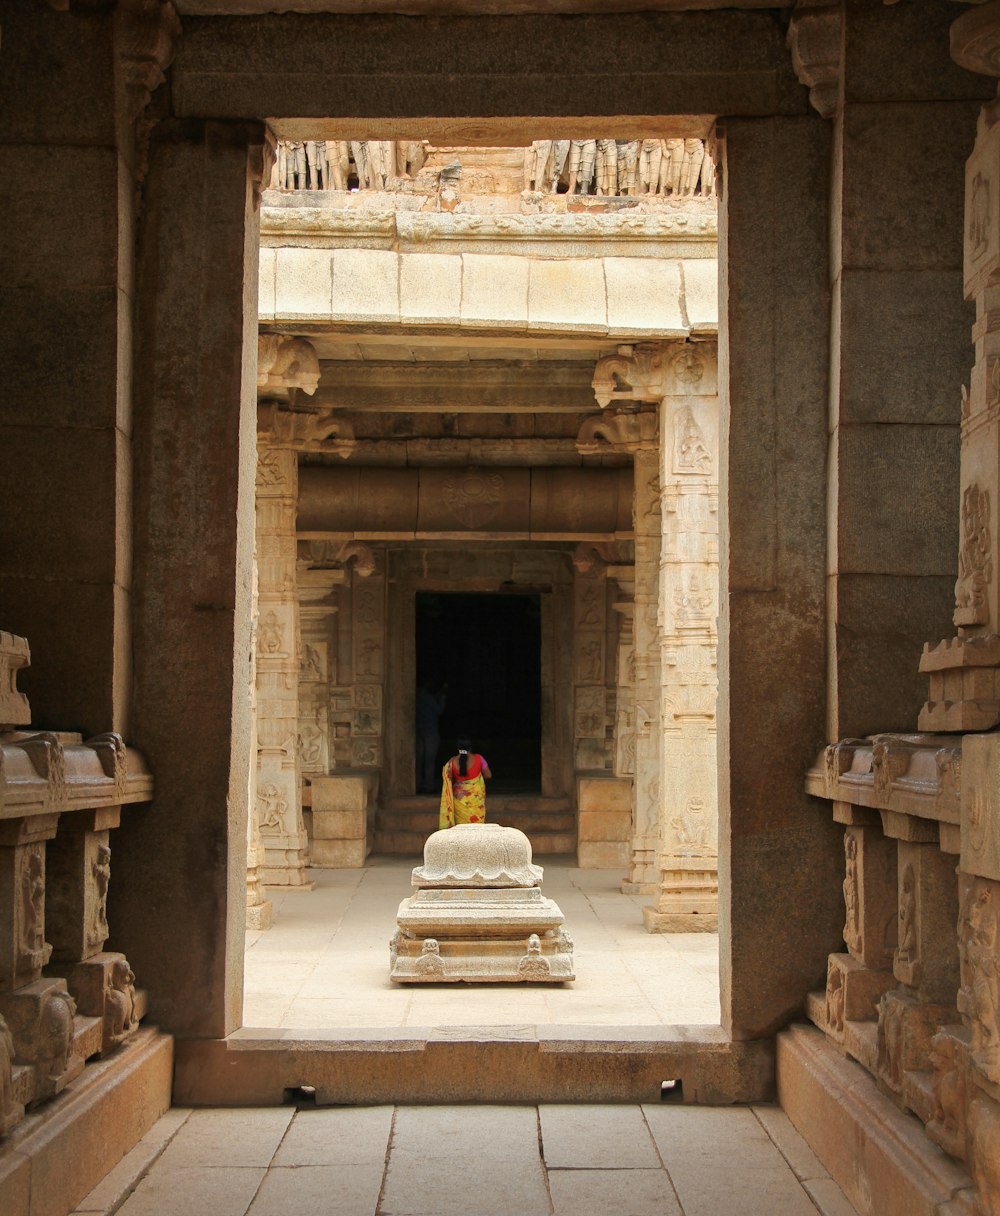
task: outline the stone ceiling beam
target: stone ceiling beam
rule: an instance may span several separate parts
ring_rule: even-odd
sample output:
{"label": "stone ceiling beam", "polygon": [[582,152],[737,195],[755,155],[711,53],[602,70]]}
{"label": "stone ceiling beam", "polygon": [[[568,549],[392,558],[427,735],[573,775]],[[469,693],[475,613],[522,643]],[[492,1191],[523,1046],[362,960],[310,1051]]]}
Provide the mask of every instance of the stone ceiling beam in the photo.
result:
{"label": "stone ceiling beam", "polygon": [[548,361],[526,366],[500,362],[484,362],[483,367],[467,363],[429,364],[380,362],[372,363],[352,362],[324,363],[319,387],[312,402],[319,408],[357,411],[457,413],[470,411],[588,413],[593,411],[592,364]]}
{"label": "stone ceiling beam", "polygon": [[785,45],[785,28],[772,11],[727,11],[564,16],[414,18],[396,15],[268,14],[259,16],[187,18],[171,74],[173,107],[177,117],[267,118],[278,135],[293,139],[307,127],[313,138],[380,138],[386,131],[376,120],[387,119],[394,138],[422,138],[462,145],[528,142],[532,137],[556,135],[552,120],[562,120],[559,133],[604,137],[663,134],[672,116],[802,114],[808,106],[807,94],[796,79]]}

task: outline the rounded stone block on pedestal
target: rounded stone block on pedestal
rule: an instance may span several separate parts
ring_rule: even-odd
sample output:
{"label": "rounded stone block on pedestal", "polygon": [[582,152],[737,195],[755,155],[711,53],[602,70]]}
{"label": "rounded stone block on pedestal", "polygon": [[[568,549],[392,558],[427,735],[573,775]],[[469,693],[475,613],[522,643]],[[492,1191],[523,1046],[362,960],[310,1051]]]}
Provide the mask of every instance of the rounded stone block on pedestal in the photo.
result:
{"label": "rounded stone block on pedestal", "polygon": [[415,888],[528,888],[541,885],[543,869],[531,863],[531,846],[527,836],[518,829],[488,823],[459,825],[433,833],[424,845],[424,864],[412,871],[412,883]]}

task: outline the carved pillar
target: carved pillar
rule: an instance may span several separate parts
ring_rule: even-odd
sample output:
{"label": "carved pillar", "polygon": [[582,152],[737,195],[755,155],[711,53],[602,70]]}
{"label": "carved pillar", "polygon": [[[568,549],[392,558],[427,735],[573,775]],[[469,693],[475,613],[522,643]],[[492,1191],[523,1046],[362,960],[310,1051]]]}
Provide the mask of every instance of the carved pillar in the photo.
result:
{"label": "carved pillar", "polygon": [[662,783],[657,897],[654,905],[643,910],[645,927],[651,932],[716,931],[718,924],[718,778],[716,719],[717,684],[719,411],[714,347],[681,348],[669,365],[669,390],[660,407],[661,502],[663,542],[660,562]]}
{"label": "carved pillar", "polygon": [[622,889],[650,894],[657,889],[662,749],[660,722],[660,667],[661,651],[658,608],[660,549],[660,462],[657,446],[644,446],[634,451],[634,486],[635,578],[633,634],[634,678],[633,690],[635,755],[632,854],[628,879]]}
{"label": "carved pillar", "polygon": [[253,761],[248,773],[248,800],[249,812],[247,818],[246,929],[259,931],[268,929],[271,924],[273,908],[271,901],[266,898],[261,878],[264,854],[256,803],[257,769],[257,704],[256,681],[257,628],[259,609],[257,550],[255,544],[252,578],[251,660],[249,674],[249,693],[251,708],[251,730],[250,751]]}
{"label": "carved pillar", "polygon": [[295,523],[298,477],[297,455],[292,449],[273,447],[259,431],[256,500],[258,573],[257,667],[257,773],[256,806],[264,852],[261,876],[264,883],[289,887],[312,887],[307,877],[308,843],[302,816],[297,752],[299,647],[296,590],[296,542]]}

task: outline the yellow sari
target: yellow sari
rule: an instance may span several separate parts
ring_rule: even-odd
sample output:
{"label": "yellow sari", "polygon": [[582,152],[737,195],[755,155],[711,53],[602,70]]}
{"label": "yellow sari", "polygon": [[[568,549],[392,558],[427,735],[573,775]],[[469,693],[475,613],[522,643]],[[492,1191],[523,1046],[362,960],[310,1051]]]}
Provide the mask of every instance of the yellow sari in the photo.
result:
{"label": "yellow sari", "polygon": [[445,765],[442,772],[442,790],[440,806],[439,828],[444,829],[460,824],[485,822],[485,783],[482,771],[473,778],[453,778],[450,759]]}

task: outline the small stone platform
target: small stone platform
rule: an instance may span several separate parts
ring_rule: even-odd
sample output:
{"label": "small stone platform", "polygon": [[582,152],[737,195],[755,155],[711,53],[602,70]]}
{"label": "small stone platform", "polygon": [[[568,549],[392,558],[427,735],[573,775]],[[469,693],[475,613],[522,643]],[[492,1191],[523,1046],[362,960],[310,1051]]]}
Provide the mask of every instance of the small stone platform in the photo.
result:
{"label": "small stone platform", "polygon": [[574,980],[571,938],[562,927],[564,916],[556,903],[541,894],[542,868],[532,864],[530,841],[520,830],[493,824],[466,824],[433,833],[424,844],[424,864],[411,872],[415,894],[400,903],[396,931],[390,943],[391,979],[397,983],[502,982],[561,983]]}

